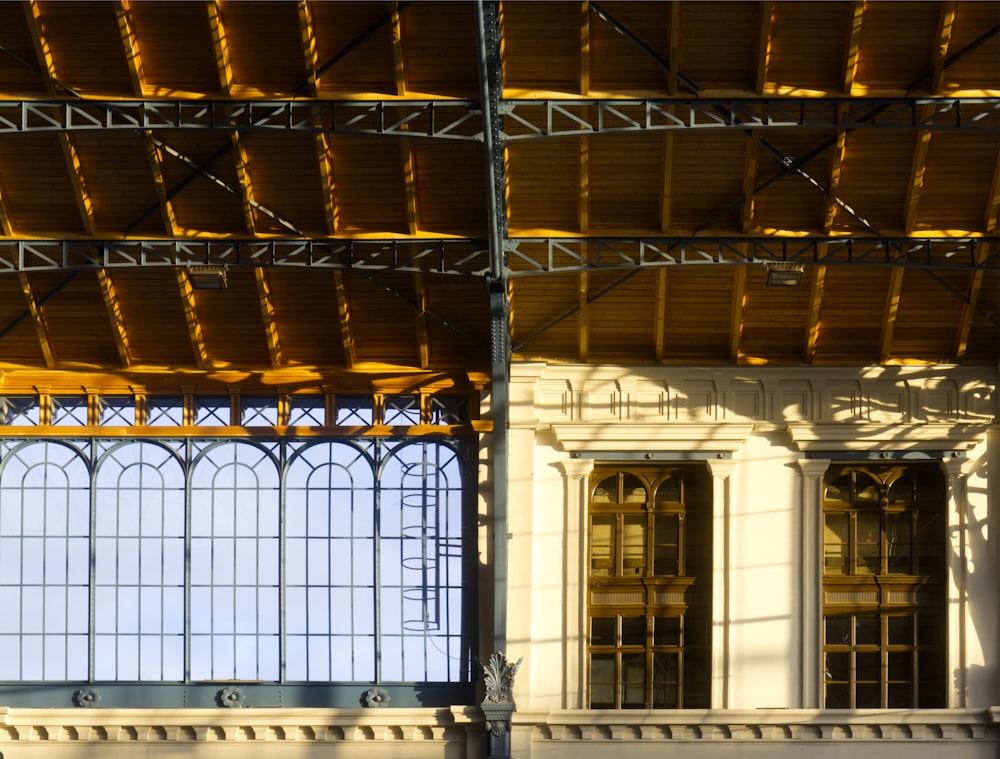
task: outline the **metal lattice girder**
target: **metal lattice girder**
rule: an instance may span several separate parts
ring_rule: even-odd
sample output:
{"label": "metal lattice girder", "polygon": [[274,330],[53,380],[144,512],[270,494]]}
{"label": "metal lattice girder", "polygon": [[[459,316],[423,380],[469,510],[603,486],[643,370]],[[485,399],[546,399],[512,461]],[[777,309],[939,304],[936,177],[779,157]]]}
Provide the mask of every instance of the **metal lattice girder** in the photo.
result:
{"label": "metal lattice girder", "polygon": [[[655,131],[802,127],[823,130],[878,129],[994,132],[1000,129],[1000,98],[796,98],[639,100],[601,99],[538,100],[502,99],[498,108],[505,119],[505,140],[632,131]],[[332,100],[116,101],[4,101],[0,102],[0,133],[173,129],[240,131],[303,131],[314,133],[382,134],[479,142],[483,141],[481,105],[477,100],[446,100],[336,101]]]}
{"label": "metal lattice girder", "polygon": [[853,130],[867,128],[902,130],[955,130],[995,132],[1000,128],[1000,98],[910,98],[888,99],[832,98],[782,98],[776,99],[618,100],[508,100],[503,103],[508,141],[542,137],[637,131],[661,131],[735,128],[740,129],[800,127],[829,130]]}
{"label": "metal lattice girder", "polygon": [[0,271],[34,272],[38,271],[149,267],[180,267],[194,265],[289,267],[308,267],[334,269],[387,270],[466,275],[484,275],[490,270],[489,252],[485,241],[466,238],[410,240],[285,239],[281,240],[160,240],[112,241],[104,240],[0,240]]}
{"label": "metal lattice girder", "polygon": [[78,101],[0,101],[0,133],[173,129],[240,131],[303,131],[315,133],[393,134],[408,137],[428,137],[482,142],[481,113],[478,102],[466,100],[372,101],[297,100],[293,101],[152,101]]}
{"label": "metal lattice girder", "polygon": [[556,272],[627,269],[663,266],[727,264],[765,264],[771,262],[788,262],[805,265],[871,265],[945,270],[1000,270],[1000,236],[959,238],[862,238],[826,237],[796,238],[757,237],[733,238],[704,237],[692,238],[526,238],[509,240],[507,247],[510,276],[519,277]]}

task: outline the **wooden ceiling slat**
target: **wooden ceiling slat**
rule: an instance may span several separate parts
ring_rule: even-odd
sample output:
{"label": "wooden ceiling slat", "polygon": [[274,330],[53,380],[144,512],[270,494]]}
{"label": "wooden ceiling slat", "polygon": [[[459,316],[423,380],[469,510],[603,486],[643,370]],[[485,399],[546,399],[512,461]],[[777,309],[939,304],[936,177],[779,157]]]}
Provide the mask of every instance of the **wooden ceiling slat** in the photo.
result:
{"label": "wooden ceiling slat", "polygon": [[194,290],[187,270],[179,267],[176,271],[177,283],[183,307],[190,343],[196,366],[199,370],[210,368],[210,362],[205,340],[202,322],[199,318]]}
{"label": "wooden ceiling slat", "polygon": [[755,94],[762,95],[767,82],[770,66],[774,16],[774,3],[767,0],[761,3],[760,16],[760,27],[757,60],[755,68],[756,74],[754,88]]}
{"label": "wooden ceiling slat", "polygon": [[333,276],[333,288],[337,306],[338,318],[346,367],[351,370],[357,363],[357,352],[352,325],[351,311],[345,285],[344,277],[340,271],[334,271]]}
{"label": "wooden ceiling slat", "polygon": [[268,271],[261,267],[257,267],[254,272],[264,329],[271,369],[278,369],[282,363],[282,357],[281,344],[274,305],[271,297],[269,275]]}
{"label": "wooden ceiling slat", "polygon": [[805,341],[803,355],[805,363],[810,364],[814,362],[819,331],[819,318],[822,306],[826,270],[826,266],[816,266],[813,271],[810,287],[809,306],[806,324]]}
{"label": "wooden ceiling slat", "polygon": [[848,95],[852,94],[857,77],[862,30],[864,21],[865,3],[861,0],[854,0],[851,4],[850,20],[847,31],[847,38],[844,58],[842,88],[843,92]]}
{"label": "wooden ceiling slat", "polygon": [[18,277],[20,282],[23,295],[45,362],[47,369],[54,369],[58,362],[57,356],[51,333],[41,306],[36,295],[29,275],[19,273]]}
{"label": "wooden ceiling slat", "polygon": [[104,270],[97,270],[97,278],[103,300],[122,368],[128,369],[134,364],[134,360],[129,337],[123,317],[120,300],[112,279],[108,272]]}
{"label": "wooden ceiling slat", "polygon": [[741,339],[744,325],[744,311],[747,270],[744,266],[735,267],[733,281],[731,314],[729,332],[730,336],[729,343],[729,357],[731,362],[735,363],[739,360]]}
{"label": "wooden ceiling slat", "polygon": [[127,70],[132,87],[132,93],[138,97],[143,97],[146,93],[142,63],[142,57],[133,19],[133,0],[118,0],[115,6],[115,10],[125,56]]}
{"label": "wooden ceiling slat", "polygon": [[892,268],[882,323],[882,328],[880,344],[880,363],[886,363],[892,352],[893,338],[905,270],[901,268]]}

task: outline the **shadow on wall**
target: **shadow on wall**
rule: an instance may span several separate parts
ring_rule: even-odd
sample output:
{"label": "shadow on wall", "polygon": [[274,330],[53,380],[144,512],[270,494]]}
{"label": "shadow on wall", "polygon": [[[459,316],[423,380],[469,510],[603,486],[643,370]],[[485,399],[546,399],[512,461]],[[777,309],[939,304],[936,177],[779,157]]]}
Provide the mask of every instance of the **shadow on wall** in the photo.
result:
{"label": "shadow on wall", "polygon": [[[965,631],[967,641],[979,641],[989,667],[977,664],[970,665],[964,674],[959,668],[953,671],[955,689],[962,691],[963,703],[969,707],[985,707],[997,703],[1000,698],[997,687],[997,636],[1000,623],[997,599],[997,579],[991,569],[997,565],[988,540],[989,524],[1000,525],[997,513],[1000,506],[995,495],[997,488],[990,488],[990,468],[985,452],[976,463],[969,475],[965,521],[966,556],[963,561],[966,577],[965,594],[968,606],[968,618],[973,629]],[[984,483],[974,488],[974,482]]]}

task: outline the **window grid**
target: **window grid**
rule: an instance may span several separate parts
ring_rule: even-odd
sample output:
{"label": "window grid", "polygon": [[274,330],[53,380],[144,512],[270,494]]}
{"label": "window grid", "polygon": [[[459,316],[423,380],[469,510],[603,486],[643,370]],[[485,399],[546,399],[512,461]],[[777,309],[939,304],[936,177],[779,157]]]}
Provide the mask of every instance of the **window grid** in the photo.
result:
{"label": "window grid", "polygon": [[13,426],[38,426],[41,422],[40,416],[41,408],[37,396],[28,396],[18,397],[0,397],[0,425]]}
{"label": "window grid", "polygon": [[50,401],[51,425],[56,426],[86,426],[88,422],[88,400],[86,396],[51,396]]}
{"label": "window grid", "polygon": [[293,426],[324,426],[326,422],[326,397],[319,395],[311,395],[307,396],[291,396],[289,400],[289,416],[288,425]]}
{"label": "window grid", "polygon": [[939,621],[943,614],[944,479],[936,464],[900,463],[874,466],[848,465],[835,468],[827,473],[824,503],[824,639],[823,705],[827,708],[903,708],[944,706],[945,678],[945,631]]}
{"label": "window grid", "polygon": [[636,468],[632,470],[600,468],[594,471],[590,510],[589,655],[591,708],[706,708],[709,704],[709,577],[710,514],[704,475],[691,467],[671,467],[666,469]]}
{"label": "window grid", "polygon": [[[462,550],[464,509],[460,457],[444,442],[363,440],[276,441],[98,439],[73,441],[0,441],[0,592],[20,613],[0,621],[0,645],[23,654],[0,663],[0,680],[190,682],[237,679],[270,682],[361,681],[468,683],[471,657],[467,591],[471,565]],[[318,560],[307,559],[308,569],[295,576],[295,557],[326,545]],[[340,553],[345,540],[360,547],[364,556]],[[60,474],[66,484],[51,488],[45,480]],[[77,518],[70,528],[65,513],[71,506]],[[35,557],[22,567],[20,556]],[[31,540],[49,542],[23,548]],[[62,575],[46,574],[61,565]]]}

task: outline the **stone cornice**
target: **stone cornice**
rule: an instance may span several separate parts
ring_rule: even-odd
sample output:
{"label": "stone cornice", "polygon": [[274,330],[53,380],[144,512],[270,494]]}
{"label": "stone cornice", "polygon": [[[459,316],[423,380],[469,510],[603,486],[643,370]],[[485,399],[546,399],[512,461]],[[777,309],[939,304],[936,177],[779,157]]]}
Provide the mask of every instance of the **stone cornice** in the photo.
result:
{"label": "stone cornice", "polygon": [[873,448],[904,450],[967,450],[986,439],[991,425],[981,424],[918,423],[909,424],[789,424],[787,428],[794,443],[803,451],[818,450],[865,450]]}
{"label": "stone cornice", "polygon": [[891,740],[903,743],[942,743],[941,752],[955,741],[1000,742],[1000,726],[996,724],[997,709],[971,709],[818,710],[766,709],[736,710],[684,710],[612,711],[608,710],[550,711],[520,710],[513,715],[514,730],[532,728],[532,743],[558,741],[565,750],[567,742],[608,742],[609,747],[630,739],[647,743],[669,744],[708,741],[714,742],[743,741],[780,743],[810,741],[862,742]]}
{"label": "stone cornice", "polygon": [[677,423],[661,424],[622,423],[618,424],[595,423],[573,423],[569,424],[552,424],[551,428],[559,444],[567,451],[580,453],[613,451],[635,453],[648,452],[735,452],[745,441],[753,430],[753,425],[735,423],[714,425]]}
{"label": "stone cornice", "polygon": [[0,707],[0,744],[30,741],[85,743],[130,742],[152,743],[179,742],[233,742],[302,743],[325,742],[420,744],[465,743],[469,730],[482,731],[483,717],[476,707],[355,709],[274,708],[216,709],[82,709],[14,708]]}

